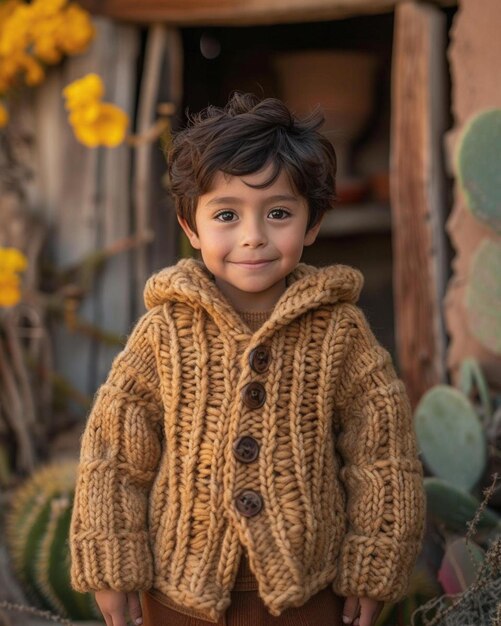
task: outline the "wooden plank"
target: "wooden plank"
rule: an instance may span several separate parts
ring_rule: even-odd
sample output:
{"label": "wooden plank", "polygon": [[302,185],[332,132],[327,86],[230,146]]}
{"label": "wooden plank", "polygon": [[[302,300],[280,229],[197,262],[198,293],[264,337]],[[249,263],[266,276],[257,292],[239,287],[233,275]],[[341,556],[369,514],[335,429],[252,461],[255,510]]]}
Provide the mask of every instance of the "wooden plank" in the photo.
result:
{"label": "wooden plank", "polygon": [[[139,135],[146,133],[156,120],[157,112],[158,94],[162,64],[164,58],[168,33],[168,28],[161,24],[156,24],[149,29],[147,36],[144,66],[139,91],[138,116],[136,130]],[[151,230],[151,179],[152,145],[149,141],[140,144],[136,149],[133,177],[134,219],[136,234],[139,238],[145,235]],[[136,285],[135,308],[137,313],[144,311],[143,292],[145,283],[150,273],[149,253],[147,244],[143,244],[136,250],[135,259],[135,281]]]}
{"label": "wooden plank", "polygon": [[[76,263],[87,254],[130,233],[130,211],[128,198],[130,194],[130,151],[127,146],[111,149],[102,148],[90,149],[77,142],[69,125],[61,91],[70,82],[96,69],[102,76],[106,87],[105,101],[114,101],[131,113],[134,109],[135,86],[133,82],[136,69],[135,57],[137,45],[131,32],[135,27],[118,25],[105,18],[95,18],[98,35],[86,53],[67,59],[61,66],[51,69],[46,80],[34,93],[38,157],[36,171],[36,185],[39,191],[40,210],[49,224],[51,235],[49,244],[52,260],[61,267]],[[55,366],[81,393],[91,395],[107,373],[110,360],[117,350],[106,348],[81,333],[73,332],[61,323],[54,331]],[[87,322],[103,326],[107,330],[124,334],[128,332],[131,322],[130,299],[130,272],[125,254],[110,261],[96,286],[79,308],[78,315]]]}
{"label": "wooden plank", "polygon": [[[40,211],[50,228],[49,247],[52,262],[61,267],[77,262],[86,254],[95,249],[97,244],[96,234],[99,217],[97,206],[97,174],[99,162],[99,150],[90,150],[77,142],[69,125],[61,91],[66,85],[98,67],[102,43],[98,39],[85,54],[68,59],[61,65],[51,69],[43,83],[33,92],[37,145],[36,183],[40,194]],[[68,329],[66,325],[62,323],[52,329],[55,367],[82,393],[87,394],[93,390],[93,347],[87,338]],[[92,297],[85,299],[78,314],[90,321],[95,320],[96,300]]]}
{"label": "wooden plank", "polygon": [[442,208],[444,203],[441,142],[445,128],[445,18],[438,8],[408,0],[398,6],[396,14],[393,62],[391,149],[391,203],[392,207],[397,350],[400,370],[408,389],[412,404],[415,405],[424,392],[433,385],[445,380],[445,338],[441,313],[441,304],[445,287],[446,262]]}
{"label": "wooden plank", "polygon": [[[189,26],[205,24],[234,25],[292,23],[294,22],[339,19],[356,16],[390,12],[404,0],[272,0],[249,0],[245,2],[238,0],[144,0],[140,2],[133,0],[84,0],[80,3],[93,13],[106,15],[115,19],[141,23],[164,22],[179,26]],[[453,6],[458,0],[435,0],[436,5]]]}
{"label": "wooden plank", "polygon": [[[177,260],[179,253],[180,231],[175,213],[173,200],[168,196],[164,181],[166,170],[165,156],[157,143],[153,148],[150,179],[151,215],[152,230],[156,235],[151,246],[151,269],[155,271],[167,265],[171,265]],[[181,35],[178,29],[169,27],[168,31],[165,51],[159,83],[158,94],[158,104],[171,103],[174,107],[174,113],[170,120],[171,127],[176,129],[179,125],[182,118],[183,86],[183,47]]]}
{"label": "wooden plank", "polygon": [[[470,118],[484,109],[501,106],[501,81],[492,78],[499,76],[499,64],[501,57],[501,39],[498,34],[501,17],[501,3],[497,0],[482,0],[480,9],[478,0],[461,0],[461,10],[456,14],[451,34],[451,44],[449,52],[452,84],[452,106],[454,118],[454,127],[448,134],[447,143],[449,162],[453,162],[458,138]],[[463,194],[456,183],[454,191],[454,205],[447,226],[456,255],[453,262],[453,274],[448,285],[445,310],[447,327],[450,339],[447,361],[453,380],[456,381],[462,360],[467,357],[477,358],[492,388],[501,390],[501,365],[499,356],[480,344],[471,331],[470,323],[465,306],[465,293],[468,282],[472,258],[481,243],[489,238],[499,241],[499,236],[475,218],[466,208]]]}
{"label": "wooden plank", "polygon": [[[137,26],[116,24],[108,19],[99,19],[97,37],[107,42],[98,68],[106,87],[105,100],[120,106],[133,122],[137,85],[137,59],[139,52],[140,34]],[[130,188],[131,150],[126,143],[112,149],[104,149],[101,153],[101,166],[98,174],[100,227],[98,231],[98,247],[108,247],[117,241],[130,235],[132,213]],[[124,336],[129,333],[133,321],[131,301],[133,296],[131,273],[133,252],[126,252],[109,259],[100,281],[96,286],[96,297],[97,301],[95,322],[102,328]],[[106,376],[119,348],[99,343],[96,348],[93,386],[100,384]]]}

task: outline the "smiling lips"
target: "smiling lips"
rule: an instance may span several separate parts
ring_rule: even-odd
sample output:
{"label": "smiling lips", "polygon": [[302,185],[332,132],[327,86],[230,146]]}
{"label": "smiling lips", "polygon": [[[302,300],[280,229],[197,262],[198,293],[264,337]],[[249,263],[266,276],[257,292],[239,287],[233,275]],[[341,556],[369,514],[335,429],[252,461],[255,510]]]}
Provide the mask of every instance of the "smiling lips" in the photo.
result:
{"label": "smiling lips", "polygon": [[256,268],[262,267],[272,262],[273,260],[263,259],[265,260],[261,260],[251,261],[252,260],[247,261],[233,262],[235,264],[242,267],[257,269]]}

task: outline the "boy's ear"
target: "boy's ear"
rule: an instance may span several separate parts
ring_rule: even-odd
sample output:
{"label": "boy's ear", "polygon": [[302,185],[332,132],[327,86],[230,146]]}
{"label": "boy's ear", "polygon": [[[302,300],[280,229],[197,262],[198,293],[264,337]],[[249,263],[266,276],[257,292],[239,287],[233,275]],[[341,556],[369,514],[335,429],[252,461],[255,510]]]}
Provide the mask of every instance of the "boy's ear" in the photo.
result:
{"label": "boy's ear", "polygon": [[307,246],[312,245],[315,241],[318,235],[323,217],[323,215],[319,221],[306,232],[304,240],[304,245]]}
{"label": "boy's ear", "polygon": [[178,215],[177,218],[180,225],[184,232],[188,238],[193,248],[200,250],[201,248],[200,241],[198,235],[192,229],[189,225],[185,218]]}

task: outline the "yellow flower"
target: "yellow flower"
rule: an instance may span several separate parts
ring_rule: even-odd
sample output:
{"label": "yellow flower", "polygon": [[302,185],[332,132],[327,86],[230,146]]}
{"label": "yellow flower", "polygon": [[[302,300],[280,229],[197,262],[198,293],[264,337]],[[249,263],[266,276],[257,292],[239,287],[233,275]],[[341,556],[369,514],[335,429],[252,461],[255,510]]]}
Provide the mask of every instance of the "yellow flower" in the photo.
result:
{"label": "yellow flower", "polygon": [[11,83],[7,78],[7,77],[2,74],[1,61],[0,62],[0,94],[5,94],[3,93],[7,92],[11,85]]}
{"label": "yellow flower", "polygon": [[71,110],[69,117],[69,121],[73,126],[86,125],[94,123],[100,115],[102,103],[98,100],[89,102],[86,106],[77,107]]}
{"label": "yellow flower", "polygon": [[44,18],[51,17],[57,14],[63,10],[67,4],[67,0],[34,0],[31,5],[32,13],[38,18]]}
{"label": "yellow flower", "polygon": [[93,123],[89,124],[75,124],[73,127],[76,138],[82,143],[88,147],[95,147],[99,145],[103,145],[109,147],[114,147],[120,144],[124,140],[127,128],[129,122],[128,117],[119,107],[109,103],[101,103],[99,114]]}
{"label": "yellow flower", "polygon": [[68,0],[34,0],[30,2],[18,0],[0,0],[0,94],[15,86],[21,76],[29,86],[40,83],[44,77],[43,64],[55,64],[61,61],[64,54],[76,54],[84,51],[95,34],[90,15],[75,3],[68,3]]}
{"label": "yellow flower", "polygon": [[0,23],[6,18],[10,16],[10,15],[20,3],[20,0],[4,0],[0,2]]}
{"label": "yellow flower", "polygon": [[25,77],[26,84],[32,86],[36,85],[42,82],[45,76],[45,73],[40,63],[33,58],[27,55],[24,64],[24,68],[26,72]]}
{"label": "yellow flower", "polygon": [[71,4],[61,15],[61,20],[59,21],[55,36],[60,47],[66,54],[76,54],[84,51],[95,35],[95,30],[92,24],[89,14],[83,10],[76,4]]}
{"label": "yellow flower", "polygon": [[20,289],[20,279],[17,274],[25,270],[27,265],[27,260],[24,254],[15,248],[0,248],[0,306],[14,306],[19,301],[21,296]]}
{"label": "yellow flower", "polygon": [[11,15],[16,9],[19,6],[20,2],[19,0],[6,0],[0,3],[0,30],[2,29],[5,22]]}
{"label": "yellow flower", "polygon": [[9,118],[8,112],[4,105],[0,102],[0,128],[6,126],[8,122]]}
{"label": "yellow flower", "polygon": [[14,83],[15,76],[19,70],[19,64],[15,58],[13,63],[13,58],[7,59],[2,59],[0,56],[0,93],[4,93],[10,89]]}
{"label": "yellow flower", "polygon": [[34,22],[31,32],[33,51],[34,55],[38,57],[45,62],[51,64],[58,63],[62,57],[62,52],[59,47],[57,39],[57,34],[61,27],[62,19],[60,14],[48,17],[43,17]]}
{"label": "yellow flower", "polygon": [[17,6],[3,24],[2,31],[2,35],[0,41],[0,55],[5,57],[11,54],[24,51],[30,43],[30,34],[32,26],[32,15],[30,6],[22,4]]}
{"label": "yellow flower", "polygon": [[66,101],[65,107],[70,111],[69,120],[73,128],[76,137],[80,142],[89,147],[95,147],[99,145],[114,147],[123,141],[129,121],[127,115],[118,107],[109,103],[102,103],[101,99],[104,93],[104,86],[100,77],[94,73],[88,75],[66,86],[63,91]]}
{"label": "yellow flower", "polygon": [[0,85],[1,83],[0,91],[5,92],[15,84],[16,77],[23,69],[26,66],[28,55],[22,52],[14,53],[8,57],[3,59],[0,58]]}
{"label": "yellow flower", "polygon": [[19,301],[21,297],[20,288],[20,283],[19,278],[15,275],[0,275],[0,307],[10,307],[16,305]]}
{"label": "yellow flower", "polygon": [[127,114],[116,105],[109,103],[103,103],[101,109],[101,113],[97,120],[96,125],[100,138],[100,143],[108,147],[114,147],[118,145],[124,140],[129,121]]}
{"label": "yellow flower", "polygon": [[33,49],[37,57],[48,64],[56,64],[61,61],[63,54],[57,47],[53,38],[51,37],[38,37],[34,43]]}
{"label": "yellow flower", "polygon": [[28,85],[35,85],[40,83],[43,79],[45,74],[43,68],[38,61],[28,54],[22,52],[18,52],[5,59],[0,59],[0,92],[5,92],[15,84],[17,75],[25,71],[25,80]]}
{"label": "yellow flower", "polygon": [[104,88],[102,80],[97,74],[91,73],[84,77],[73,82],[66,86],[63,90],[63,94],[66,99],[66,108],[72,110],[80,107],[84,107],[94,103],[97,100],[101,100],[104,93]]}
{"label": "yellow flower", "polygon": [[24,271],[27,266],[27,258],[21,251],[14,247],[4,248],[0,247],[0,273],[12,273]]}

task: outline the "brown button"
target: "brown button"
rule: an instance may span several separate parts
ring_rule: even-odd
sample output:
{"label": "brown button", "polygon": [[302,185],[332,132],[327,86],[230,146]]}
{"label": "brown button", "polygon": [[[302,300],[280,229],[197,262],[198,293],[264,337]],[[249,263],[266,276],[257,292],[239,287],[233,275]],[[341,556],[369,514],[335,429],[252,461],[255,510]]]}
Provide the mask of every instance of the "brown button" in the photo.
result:
{"label": "brown button", "polygon": [[259,452],[259,444],[252,436],[243,436],[235,440],[233,447],[235,457],[240,461],[244,463],[251,463],[257,459]]}
{"label": "brown button", "polygon": [[260,408],[264,404],[266,397],[266,393],[264,388],[262,384],[258,382],[249,382],[242,390],[242,399],[244,403],[248,408],[255,409]]}
{"label": "brown button", "polygon": [[258,373],[263,373],[267,371],[269,367],[271,359],[269,348],[263,345],[259,345],[250,352],[249,359],[250,365],[253,370]]}
{"label": "brown button", "polygon": [[236,508],[239,512],[246,517],[252,517],[258,514],[263,509],[263,501],[260,495],[256,492],[252,490],[243,490],[235,499]]}

